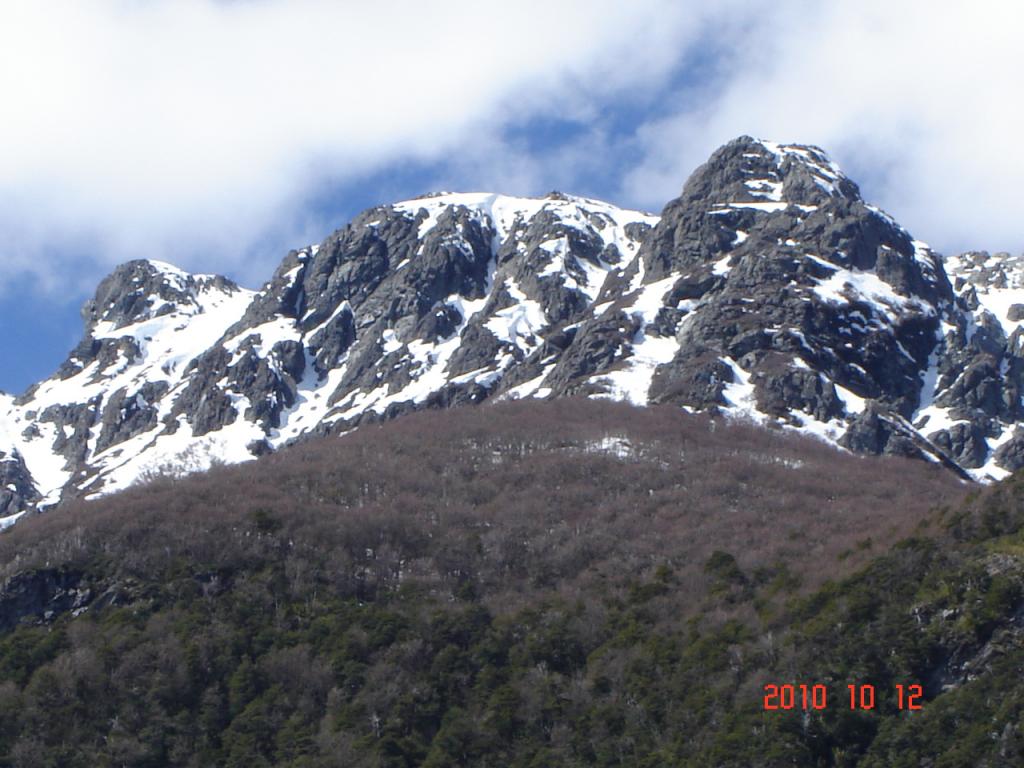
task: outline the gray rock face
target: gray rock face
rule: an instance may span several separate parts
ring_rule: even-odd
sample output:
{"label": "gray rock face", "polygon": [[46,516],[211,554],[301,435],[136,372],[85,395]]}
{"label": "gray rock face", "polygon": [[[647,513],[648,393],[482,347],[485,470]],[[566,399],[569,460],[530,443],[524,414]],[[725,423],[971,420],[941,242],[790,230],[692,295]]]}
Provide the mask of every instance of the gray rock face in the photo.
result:
{"label": "gray rock face", "polygon": [[31,476],[21,456],[15,452],[0,451],[0,518],[8,518],[30,507],[38,501],[39,497]]}
{"label": "gray rock face", "polygon": [[83,576],[79,573],[49,569],[19,574],[0,587],[0,632],[7,632],[26,621],[33,621],[41,623],[67,611],[86,608],[94,597],[90,589],[80,587]]}
{"label": "gray rock face", "polygon": [[330,434],[420,408],[447,407],[499,398],[585,396],[677,405],[809,433],[853,451],[922,457],[979,479],[997,478],[1024,465],[1022,382],[1024,371],[1024,258],[975,252],[943,260],[861,196],[859,190],[820,149],[740,138],[719,149],[657,217],[559,193],[536,199],[447,193],[369,209],[316,246],[290,252],[261,291],[245,291],[224,278],[189,275],[159,262],[130,262],[105,279],[83,310],[86,335],[57,373],[16,399],[0,395],[0,522],[21,510],[52,505],[62,498],[111,492],[155,471],[186,472],[220,461],[243,461],[312,434]]}
{"label": "gray rock face", "polygon": [[[106,399],[99,417],[100,429],[95,448],[100,453],[113,446],[156,427],[158,423],[158,410],[156,405],[167,392],[169,386],[164,382],[148,382],[141,385],[137,391],[131,393],[125,388],[118,389]],[[95,426],[95,415],[88,426]]]}
{"label": "gray rock face", "polygon": [[999,465],[1011,471],[1015,471],[1024,467],[1024,430],[1016,428],[1013,432],[1010,440],[999,446],[996,450],[996,458]]}
{"label": "gray rock face", "polygon": [[[743,137],[722,148],[689,179],[681,197],[669,204],[638,255],[641,277],[632,314],[643,319],[643,346],[658,350],[645,400],[768,418],[796,429],[813,431],[839,442],[851,428],[846,442],[862,451],[896,452],[898,432],[878,433],[877,418],[859,418],[867,400],[899,420],[911,419],[920,404],[923,371],[928,366],[943,316],[953,310],[955,297],[939,259],[885,215],[861,201],[858,189],[816,148],[772,145]],[[586,325],[575,344],[598,347]],[[901,453],[920,454],[911,444],[897,449]],[[653,298],[656,314],[641,307]]]}

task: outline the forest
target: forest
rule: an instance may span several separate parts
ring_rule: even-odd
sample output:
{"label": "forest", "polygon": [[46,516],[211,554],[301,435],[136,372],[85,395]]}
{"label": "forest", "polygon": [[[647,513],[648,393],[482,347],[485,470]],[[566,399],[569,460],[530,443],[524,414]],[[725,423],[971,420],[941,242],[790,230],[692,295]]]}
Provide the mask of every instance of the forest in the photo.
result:
{"label": "forest", "polygon": [[[166,472],[118,495],[77,502],[23,521],[0,537],[0,766],[381,766],[702,766],[998,766],[1024,763],[1024,566],[1024,481],[1015,476],[989,489],[967,484],[936,465],[904,459],[855,456],[793,433],[659,408],[567,399],[551,402],[514,402],[414,414],[345,435],[308,441],[251,463],[182,478]],[[765,709],[766,685],[826,686],[830,705]],[[874,708],[849,708],[847,685],[874,687]],[[901,708],[894,691],[920,685],[920,709]]]}

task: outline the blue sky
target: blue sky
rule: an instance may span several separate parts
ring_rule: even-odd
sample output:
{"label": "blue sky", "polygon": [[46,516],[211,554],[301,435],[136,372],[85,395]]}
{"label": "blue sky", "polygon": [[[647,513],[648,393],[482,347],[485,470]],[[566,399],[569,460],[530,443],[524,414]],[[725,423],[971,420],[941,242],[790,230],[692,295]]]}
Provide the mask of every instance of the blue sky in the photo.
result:
{"label": "blue sky", "polygon": [[890,211],[916,235],[946,253],[973,247],[1022,252],[1024,155],[1017,146],[1024,108],[1016,97],[1024,68],[1015,51],[1024,13],[1007,3],[834,3],[744,0],[607,2],[426,3],[342,4],[311,0],[55,0],[6,6],[0,14],[0,92],[5,93],[0,149],[0,389],[16,393],[55,369],[82,334],[77,310],[106,272],[131,257],[160,258],[196,272],[220,272],[252,288],[267,278],[287,249],[318,241],[365,207],[441,189],[540,194],[556,189],[658,211],[713,148],[740,134],[822,145],[859,182],[867,198]]}

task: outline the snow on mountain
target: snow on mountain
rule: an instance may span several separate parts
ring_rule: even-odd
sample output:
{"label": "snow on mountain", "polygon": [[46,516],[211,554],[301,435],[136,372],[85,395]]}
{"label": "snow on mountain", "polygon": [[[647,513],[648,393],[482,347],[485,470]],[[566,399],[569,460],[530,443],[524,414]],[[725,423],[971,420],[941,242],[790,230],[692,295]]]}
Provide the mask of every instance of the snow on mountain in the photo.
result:
{"label": "snow on mountain", "polygon": [[[355,239],[357,248],[382,230],[400,230],[402,259],[389,260],[373,277],[415,302],[416,290],[433,269],[453,271],[443,261],[464,251],[471,259],[486,261],[476,287],[453,285],[432,310],[450,324],[442,334],[424,333],[360,312],[361,340],[405,371],[401,388],[377,371],[377,386],[341,387],[365,361],[356,361],[346,335],[356,336],[354,305],[368,308],[356,295],[335,297],[327,285],[305,286],[305,281],[330,280],[338,265],[338,238],[294,253],[261,292],[246,291],[219,277],[191,275],[161,262],[131,262],[106,279],[84,310],[86,337],[57,374],[33,387],[24,397],[0,399],[0,452],[19,457],[32,480],[35,506],[51,506],[63,497],[113,492],[156,473],[203,470],[215,461],[241,462],[333,423],[386,412],[394,404],[420,404],[448,384],[483,387],[495,383],[517,358],[533,350],[551,321],[542,305],[520,289],[516,276],[498,268],[497,253],[529,250],[531,259],[545,263],[526,282],[551,284],[580,295],[581,306],[599,294],[612,267],[632,259],[640,243],[632,225],[649,226],[658,218],[563,194],[531,199],[485,194],[429,196],[365,213]],[[479,368],[450,377],[447,365],[461,345],[460,333],[475,318],[474,332],[486,331],[501,351]],[[487,235],[485,243],[466,244],[465,226]]]}
{"label": "snow on mountain", "polygon": [[239,319],[254,295],[217,276],[193,276],[161,262],[132,262],[113,273],[83,312],[87,322],[87,336],[56,375],[34,386],[23,398],[0,400],[0,427],[32,478],[39,506],[50,506],[69,493],[88,492],[97,482],[110,490],[128,486],[147,470],[174,460],[176,453],[165,437],[158,438],[155,432],[187,378],[188,364],[222,335],[226,327]]}
{"label": "snow on mountain", "polygon": [[960,454],[968,459],[971,474],[978,478],[1002,479],[1022,465],[1022,400],[1021,377],[1024,364],[1024,257],[982,252],[970,252],[945,259],[945,266],[959,299],[960,315],[943,321],[940,344],[924,375],[926,394],[913,422],[931,439],[944,446],[955,439]]}
{"label": "snow on mountain", "polygon": [[917,456],[979,479],[998,478],[1024,464],[1024,411],[1019,384],[1024,373],[1024,270],[1020,259],[976,253],[943,260],[880,210],[862,201],[858,187],[819,148],[740,138],[717,151],[658,217],[556,192],[539,199],[481,193],[444,193],[369,209],[319,244],[291,252],[260,291],[247,291],[220,277],[191,275],[159,262],[131,261],[104,280],[83,310],[86,335],[58,372],[19,398],[0,397],[0,527],[25,509],[49,506],[64,498],[110,493],[154,474],[200,470],[218,461],[242,462],[312,434],[337,433],[421,407],[445,407],[497,398],[585,396],[706,410],[810,434],[852,451]]}
{"label": "snow on mountain", "polygon": [[947,273],[961,285],[961,290],[967,291],[969,304],[977,304],[972,308],[975,313],[989,312],[998,321],[1007,337],[1012,336],[1021,326],[1024,321],[1024,256],[1014,257],[1006,253],[992,255],[986,252],[970,252],[946,259],[945,266]]}

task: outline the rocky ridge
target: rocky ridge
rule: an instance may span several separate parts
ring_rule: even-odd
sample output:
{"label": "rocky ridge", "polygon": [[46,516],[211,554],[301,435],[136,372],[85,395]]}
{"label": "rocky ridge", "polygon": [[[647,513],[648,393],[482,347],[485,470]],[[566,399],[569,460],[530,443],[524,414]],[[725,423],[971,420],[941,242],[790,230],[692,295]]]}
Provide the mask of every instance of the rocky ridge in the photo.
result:
{"label": "rocky ridge", "polygon": [[203,469],[216,461],[241,462],[311,434],[335,433],[417,408],[444,407],[496,398],[587,396],[710,410],[812,434],[852,451],[921,457],[978,480],[997,479],[1024,465],[1024,406],[1021,399],[1024,260],[978,252],[943,259],[861,196],[858,188],[819,148],[740,138],[717,150],[658,217],[556,192],[540,199],[445,193],[370,209],[317,245],[289,253],[263,289],[249,292],[220,277],[190,275],[161,262],[135,261],[115,269],[83,309],[85,337],[58,372],[20,397],[0,396],[0,526],[26,510],[118,490],[154,473]]}

